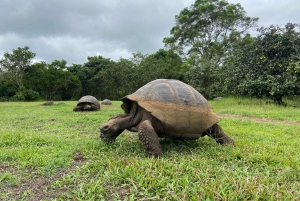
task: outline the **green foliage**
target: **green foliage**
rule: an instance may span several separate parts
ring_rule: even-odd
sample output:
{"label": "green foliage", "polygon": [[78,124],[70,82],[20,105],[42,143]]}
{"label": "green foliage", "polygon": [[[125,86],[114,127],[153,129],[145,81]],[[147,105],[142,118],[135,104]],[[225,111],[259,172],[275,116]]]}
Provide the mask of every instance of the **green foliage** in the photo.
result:
{"label": "green foliage", "polygon": [[224,0],[196,0],[190,7],[183,10],[175,17],[176,21],[176,25],[171,30],[171,36],[164,38],[163,42],[164,42],[166,46],[183,56],[186,60],[183,66],[185,66],[189,69],[184,79],[185,81],[193,86],[207,98],[210,99],[222,95],[224,88],[224,80],[221,66],[240,37],[244,36],[249,29],[255,26],[258,19],[247,17],[245,12],[240,4],[230,4]]}
{"label": "green foliage", "polygon": [[92,93],[101,99],[105,99],[118,100],[124,97],[124,96],[133,92],[137,89],[138,76],[134,70],[132,62],[126,59],[121,58],[119,61],[115,62],[98,72],[94,77],[89,80],[88,86],[90,86]]}
{"label": "green foliage", "polygon": [[163,42],[169,47],[179,53],[180,55],[190,57],[196,55],[202,60],[206,62],[210,61],[216,64],[220,64],[237,39],[245,33],[245,32],[256,24],[257,18],[253,18],[247,17],[245,12],[240,4],[230,4],[225,0],[196,0],[190,7],[184,9],[175,17],[176,25],[171,30],[171,36],[164,38]]}
{"label": "green foliage", "polygon": [[29,67],[32,61],[36,54],[30,51],[28,46],[26,46],[22,48],[18,47],[17,49],[13,49],[12,53],[5,52],[3,57],[0,61],[0,69],[4,72],[3,75],[5,79],[6,79],[13,84],[16,89],[18,89],[23,86],[23,78],[25,74],[26,69]]}
{"label": "green foliage", "polygon": [[96,56],[92,57],[88,57],[88,61],[82,65],[74,64],[66,69],[70,72],[78,77],[81,83],[82,88],[78,91],[81,92],[76,96],[77,98],[88,94],[98,97],[102,95],[96,94],[95,94],[100,85],[99,84],[101,83],[97,83],[92,80],[96,80],[94,77],[101,71],[105,69],[114,64],[114,61],[111,60],[107,58],[105,58],[101,56]]}
{"label": "green foliage", "polygon": [[24,83],[26,87],[39,92],[44,99],[53,100],[61,99],[64,100],[68,99],[69,100],[73,98],[79,93],[81,89],[81,85],[80,81],[77,76],[70,72],[62,69],[65,68],[56,66],[53,64],[59,61],[55,61],[55,62],[49,65],[43,62],[36,63],[32,65],[26,70],[26,74],[24,78]]}
{"label": "green foliage", "polygon": [[20,182],[18,181],[18,177],[15,175],[9,172],[3,172],[5,173],[0,173],[0,187],[5,186],[15,186],[19,184]]}
{"label": "green foliage", "polygon": [[300,24],[295,24],[287,23],[284,28],[272,25],[267,28],[260,28],[259,30],[260,34],[251,40],[245,39],[241,44],[245,43],[246,40],[248,45],[241,45],[240,48],[235,49],[232,57],[228,59],[225,65],[229,85],[237,87],[232,88],[232,91],[245,95],[249,94],[249,95],[257,97],[272,97],[276,103],[283,104],[282,99],[285,96],[300,94],[299,58],[300,50],[300,33],[296,31]]}
{"label": "green foliage", "polygon": [[[182,62],[180,57],[171,50],[167,51],[162,49],[153,54],[147,55],[142,55],[141,53],[133,54],[133,56],[130,60],[121,58],[115,62],[106,63],[106,66],[101,68],[94,76],[87,80],[86,87],[88,85],[89,93],[101,99],[105,99],[106,98],[114,100],[118,100],[122,98],[126,95],[132,93],[145,84],[150,81],[154,79],[163,78],[182,79],[184,74],[185,70],[182,66]],[[73,73],[76,71],[74,67],[70,69]],[[83,72],[83,70],[77,70],[77,73],[79,72]],[[83,69],[82,67],[80,68],[77,69]]]}
{"label": "green foliage", "polygon": [[[101,56],[88,57],[88,61],[84,65],[74,64],[69,67],[66,66],[67,62],[64,60],[56,60],[49,64],[42,61],[27,66],[23,73],[22,84],[28,89],[38,92],[43,99],[52,100],[62,100],[77,99],[82,96],[89,94],[101,99],[108,98],[113,100],[120,99],[126,95],[132,93],[140,87],[154,79],[161,78],[182,79],[186,69],[182,67],[182,61],[180,57],[171,50],[167,51],[162,49],[151,55],[142,55],[141,53],[133,54],[133,58],[129,60],[121,58],[116,62]],[[11,100],[26,100],[24,93],[13,94],[9,93],[9,84],[14,82],[0,80],[6,84],[1,86],[1,93],[5,100],[15,95]],[[8,73],[1,70],[1,77]]]}
{"label": "green foliage", "polygon": [[47,63],[43,62],[36,62],[26,69],[25,75],[24,78],[24,85],[28,88],[37,91],[41,92],[44,80],[43,77],[44,77],[48,67]]}
{"label": "green foliage", "polygon": [[0,102],[1,100],[6,101],[17,92],[17,90],[12,83],[7,81],[3,79],[0,79]]}
{"label": "green foliage", "polygon": [[41,92],[46,99],[51,100],[63,99],[63,100],[67,99],[68,100],[72,99],[75,93],[79,93],[80,92],[81,84],[77,77],[71,73],[67,71],[63,71],[63,70],[51,67],[49,67],[44,73],[44,75],[42,81],[42,85],[38,86],[40,87]]}
{"label": "green foliage", "polygon": [[30,89],[24,88],[26,87],[21,87],[17,93],[13,96],[10,99],[10,100],[15,101],[31,101],[38,100],[40,97],[39,93]]}
{"label": "green foliage", "polygon": [[49,67],[60,69],[64,70],[65,69],[67,68],[66,63],[67,65],[67,61],[62,59],[63,60],[58,61],[60,60],[57,60],[53,61],[50,65],[49,63]]}
{"label": "green foliage", "polygon": [[183,78],[183,74],[185,73],[186,69],[183,68],[181,59],[174,51],[170,50],[159,49],[156,53],[148,55],[142,60],[138,66],[136,66],[134,70],[140,75],[140,81],[142,81],[138,84],[141,86],[155,79],[163,78],[166,79],[175,79],[182,80]]}
{"label": "green foliage", "polygon": [[184,79],[188,84],[192,86],[198,91],[206,98],[208,99],[212,99],[219,96],[223,96],[222,95],[224,88],[224,80],[222,70],[221,68],[210,62],[205,62],[197,63],[197,57],[190,57],[184,65],[188,65],[192,66],[189,71],[185,74],[185,78]]}

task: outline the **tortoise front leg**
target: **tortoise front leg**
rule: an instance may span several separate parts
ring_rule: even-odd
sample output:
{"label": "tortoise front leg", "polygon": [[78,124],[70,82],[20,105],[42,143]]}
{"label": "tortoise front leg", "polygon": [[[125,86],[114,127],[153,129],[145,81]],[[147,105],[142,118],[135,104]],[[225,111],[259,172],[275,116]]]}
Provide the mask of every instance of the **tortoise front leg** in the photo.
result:
{"label": "tortoise front leg", "polygon": [[207,135],[216,140],[217,143],[222,144],[230,144],[235,145],[234,140],[229,137],[222,129],[218,124],[214,124],[213,126],[208,129],[204,132],[204,136]]}
{"label": "tortoise front leg", "polygon": [[91,106],[91,109],[89,110],[94,111],[98,111],[99,109],[100,108],[95,105],[93,103]]}
{"label": "tortoise front leg", "polygon": [[77,106],[72,110],[75,112],[80,111],[81,110],[81,106]]}
{"label": "tortoise front leg", "polygon": [[157,134],[154,129],[150,121],[151,120],[144,120],[138,127],[138,133],[139,139],[142,143],[144,148],[149,156],[159,157],[158,156],[162,153],[161,151],[161,147],[158,138]]}

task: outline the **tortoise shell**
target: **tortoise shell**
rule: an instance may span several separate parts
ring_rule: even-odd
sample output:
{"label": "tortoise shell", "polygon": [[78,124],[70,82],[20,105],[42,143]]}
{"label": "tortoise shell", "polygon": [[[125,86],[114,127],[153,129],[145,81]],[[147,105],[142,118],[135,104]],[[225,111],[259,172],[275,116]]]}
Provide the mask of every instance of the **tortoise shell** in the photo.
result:
{"label": "tortoise shell", "polygon": [[81,97],[78,102],[77,105],[78,106],[82,103],[91,103],[98,107],[100,110],[100,105],[98,100],[93,96],[89,95],[87,95],[82,97]]}
{"label": "tortoise shell", "polygon": [[[128,101],[136,101],[139,105],[150,113],[161,122],[168,137],[179,137],[183,135],[189,135],[193,138],[200,135],[209,128],[220,121],[217,115],[213,112],[211,107],[208,102],[199,92],[189,85],[177,80],[167,79],[158,79],[148,83],[132,94],[128,95],[122,99],[124,104],[128,104]],[[127,114],[129,111],[124,110]]]}
{"label": "tortoise shell", "polygon": [[101,104],[106,105],[111,105],[113,103],[108,99],[104,99]]}

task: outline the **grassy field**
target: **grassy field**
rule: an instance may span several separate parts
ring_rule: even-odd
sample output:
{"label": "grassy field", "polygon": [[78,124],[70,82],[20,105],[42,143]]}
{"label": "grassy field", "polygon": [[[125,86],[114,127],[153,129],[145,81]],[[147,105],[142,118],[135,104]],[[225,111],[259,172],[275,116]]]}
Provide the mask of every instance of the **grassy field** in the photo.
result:
{"label": "grassy field", "polygon": [[136,134],[125,131],[113,144],[104,144],[99,137],[99,126],[112,116],[122,112],[120,108],[121,101],[115,101],[109,106],[103,106],[99,112],[73,112],[76,101],[56,102],[50,106],[41,106],[42,102],[0,102],[0,200],[180,200],[300,200],[300,155],[299,151],[300,121],[300,107],[280,107],[261,100],[236,98],[225,98],[219,101],[210,101],[215,112],[222,117],[221,126],[236,142],[236,147],[218,145],[212,139],[205,137],[195,141],[176,141],[165,139],[161,139],[163,155],[157,159],[145,157],[145,153]]}

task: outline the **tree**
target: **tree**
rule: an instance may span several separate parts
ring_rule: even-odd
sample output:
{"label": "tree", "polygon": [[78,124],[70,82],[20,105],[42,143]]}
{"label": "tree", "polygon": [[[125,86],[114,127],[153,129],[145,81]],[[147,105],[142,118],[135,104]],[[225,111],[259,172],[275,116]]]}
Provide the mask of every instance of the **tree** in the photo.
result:
{"label": "tree", "polygon": [[244,78],[244,74],[246,73],[247,69],[245,66],[249,65],[246,60],[245,60],[247,56],[246,51],[247,53],[246,49],[252,49],[252,45],[254,38],[249,34],[244,37],[240,39],[237,43],[234,44],[233,49],[230,56],[226,59],[223,66],[222,67],[222,75],[221,75],[224,79],[223,86],[224,84],[224,91],[228,94],[235,94],[246,95],[240,87],[240,85],[239,85]]}
{"label": "tree", "polygon": [[139,85],[141,86],[147,83],[152,80],[161,78],[168,79],[176,79],[181,80],[183,79],[183,75],[186,71],[187,70],[182,67],[182,61],[178,54],[177,54],[172,50],[167,50],[161,49],[156,52],[156,53],[146,56],[134,70],[138,71],[138,72],[140,76],[140,83]]}
{"label": "tree", "polygon": [[186,58],[192,56],[197,57],[199,61],[209,62],[213,62],[213,64],[220,64],[227,55],[232,46],[232,44],[250,29],[256,25],[258,18],[253,18],[247,17],[245,12],[240,4],[230,4],[225,0],[197,0],[188,8],[183,9],[180,14],[175,16],[176,24],[170,31],[171,36],[163,39],[164,44]]}
{"label": "tree", "polygon": [[139,76],[134,69],[134,63],[129,60],[121,58],[119,61],[115,62],[98,72],[93,78],[89,80],[89,85],[92,91],[92,94],[101,99],[105,99],[106,98],[114,100],[119,100],[124,97],[124,96],[133,92],[138,88],[137,83]]}
{"label": "tree", "polygon": [[229,58],[225,65],[231,73],[226,76],[232,78],[232,82],[237,86],[235,91],[240,93],[258,97],[272,97],[275,102],[279,104],[284,104],[282,99],[284,96],[295,95],[300,95],[300,89],[300,31],[299,33],[300,24],[295,24],[289,23],[282,27],[272,25],[266,28],[263,27],[258,30],[260,33],[257,37],[253,38],[248,44],[235,50],[233,56]]}
{"label": "tree", "polygon": [[60,60],[57,60],[53,61],[50,65],[49,63],[49,67],[51,67],[64,70],[65,69],[67,68],[66,64],[67,66],[67,61],[62,59],[63,60],[58,61]]}
{"label": "tree", "polygon": [[194,87],[208,99],[221,95],[224,85],[223,81],[220,75],[221,69],[220,69],[235,43],[246,34],[249,29],[256,26],[257,18],[253,18],[247,17],[245,12],[240,4],[230,4],[225,0],[197,0],[188,8],[183,9],[175,18],[177,24],[170,30],[171,36],[163,39],[165,46],[175,51],[185,59],[185,65],[189,70],[185,77],[186,82]]}
{"label": "tree", "polygon": [[222,69],[217,66],[212,66],[212,64],[208,62],[202,62],[200,67],[191,67],[187,73],[185,75],[184,80],[202,94],[205,98],[210,99],[212,99],[219,96],[222,96],[224,89],[224,78],[222,75]]}
{"label": "tree", "polygon": [[33,90],[41,92],[41,86],[43,86],[44,82],[43,84],[45,74],[48,68],[48,64],[46,62],[42,61],[41,62],[37,62],[28,67],[25,72],[24,81],[23,79],[24,85],[25,87]]}
{"label": "tree", "polygon": [[147,54],[144,55],[140,52],[136,52],[138,53],[132,53],[133,56],[132,57],[130,60],[132,61],[135,67],[136,67],[140,66],[141,62],[149,55]]}
{"label": "tree", "polygon": [[43,78],[41,89],[41,92],[46,99],[53,100],[61,99],[65,100],[72,99],[76,93],[79,93],[81,89],[81,84],[78,78],[70,72],[55,68],[51,67],[49,67],[45,72]]}
{"label": "tree", "polygon": [[0,79],[0,101],[6,101],[11,97],[17,92],[17,90],[13,85],[12,83],[7,81],[3,79]]}
{"label": "tree", "polygon": [[[92,80],[98,73],[105,69],[114,64],[114,63],[115,62],[108,58],[105,58],[101,56],[94,56],[92,57],[88,57],[88,61],[82,65],[77,64],[73,64],[73,65],[67,68],[67,70],[78,77],[81,83],[82,88],[79,94],[77,95],[81,96],[89,94],[97,95],[93,94],[96,89],[93,87],[95,86]],[[97,86],[99,87],[99,83]]]}
{"label": "tree", "polygon": [[6,52],[5,51],[4,56],[0,62],[0,67],[4,74],[3,76],[10,82],[13,83],[13,84],[16,89],[20,89],[23,85],[23,78],[25,74],[27,68],[31,65],[32,61],[32,60],[36,55],[36,54],[30,51],[28,46],[26,46],[22,48],[18,47],[17,49],[13,49],[13,52],[11,53]]}
{"label": "tree", "polygon": [[84,67],[87,67],[89,70],[89,75],[88,77],[90,78],[97,74],[99,71],[105,68],[113,62],[111,59],[102,57],[103,56],[94,56],[92,57],[88,57],[88,62],[84,63]]}
{"label": "tree", "polygon": [[55,100],[67,100],[75,98],[76,95],[80,93],[81,89],[81,84],[77,76],[72,73],[68,71],[64,70],[65,69],[53,64],[58,61],[56,60],[50,64],[43,62],[39,62],[35,63],[28,68],[27,67],[26,74],[24,77],[24,85],[29,89],[39,92],[44,99]]}
{"label": "tree", "polygon": [[87,94],[90,94],[89,87],[88,89],[88,84],[87,84],[90,78],[88,80],[89,74],[89,68],[84,66],[80,64],[73,64],[73,65],[68,67],[67,70],[76,76],[77,76],[81,83],[82,88],[80,92],[80,93],[76,94],[78,95],[78,97],[74,97],[78,99],[83,96]]}

